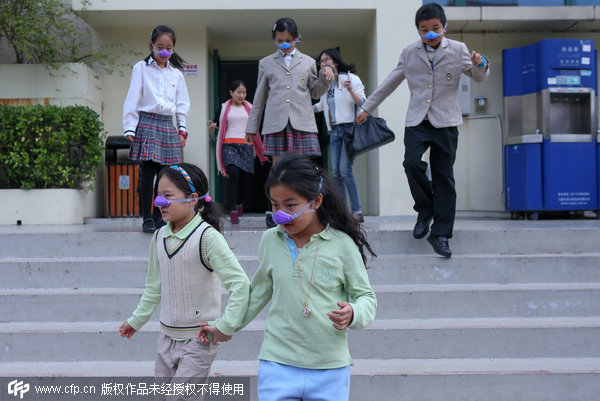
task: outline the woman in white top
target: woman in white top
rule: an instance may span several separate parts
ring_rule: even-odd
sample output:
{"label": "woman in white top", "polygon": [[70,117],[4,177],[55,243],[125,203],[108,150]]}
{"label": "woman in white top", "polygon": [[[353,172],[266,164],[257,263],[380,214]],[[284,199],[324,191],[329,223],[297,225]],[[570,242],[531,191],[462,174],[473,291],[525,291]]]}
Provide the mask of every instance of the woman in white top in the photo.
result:
{"label": "woman in white top", "polygon": [[240,80],[234,80],[230,85],[229,93],[231,98],[222,104],[218,112],[218,124],[212,120],[209,126],[209,132],[213,133],[218,126],[219,131],[216,143],[216,156],[218,171],[227,178],[228,202],[231,223],[239,224],[239,217],[243,216],[243,202],[248,191],[251,177],[254,172],[254,158],[256,153],[262,163],[269,159],[262,154],[262,144],[260,135],[256,135],[252,138],[252,142],[247,142],[246,131],[246,126],[252,105],[245,100],[247,95],[246,84]]}
{"label": "woman in white top", "polygon": [[[176,39],[174,30],[166,26],[159,25],[152,32],[149,43],[151,54],[144,60],[140,61],[133,67],[130,86],[124,103],[123,114],[124,135],[131,142],[129,158],[141,162],[140,208],[143,218],[143,231],[151,233],[164,224],[158,207],[152,213],[152,207],[155,177],[162,166],[182,162],[182,149],[185,145],[187,137],[186,120],[190,105],[188,93],[182,70],[184,61],[174,50]],[[177,118],[178,130],[174,127],[172,119],[174,113]]]}
{"label": "woman in white top", "polygon": [[353,123],[356,116],[356,109],[364,103],[366,97],[363,84],[360,79],[355,73],[355,65],[345,63],[337,49],[326,49],[319,55],[319,64],[321,69],[327,66],[333,68],[337,75],[338,79],[333,81],[328,92],[322,96],[319,102],[313,106],[315,112],[324,111],[326,121],[330,136],[330,155],[332,167],[332,173],[334,181],[344,199],[347,191],[349,198],[353,217],[360,223],[364,222],[357,184],[353,174],[352,168],[354,160],[354,156],[349,156],[344,145],[343,134],[345,130],[352,129]]}

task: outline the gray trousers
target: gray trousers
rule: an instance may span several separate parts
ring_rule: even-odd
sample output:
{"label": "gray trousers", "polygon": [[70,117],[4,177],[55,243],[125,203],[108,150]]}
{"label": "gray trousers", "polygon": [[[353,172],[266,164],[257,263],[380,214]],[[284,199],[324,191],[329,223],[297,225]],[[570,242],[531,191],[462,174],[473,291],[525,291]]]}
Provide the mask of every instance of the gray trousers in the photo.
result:
{"label": "gray trousers", "polygon": [[[161,333],[159,336],[157,344],[157,354],[155,364],[155,376],[158,382],[161,378],[165,378],[167,383],[187,384],[191,384],[198,388],[203,384],[207,382],[211,366],[216,356],[218,350],[218,346],[210,344],[205,344],[198,340],[192,339],[181,341],[177,341]],[[179,394],[171,396],[164,395],[154,398],[158,400],[180,401],[187,400],[202,400],[204,396]]]}

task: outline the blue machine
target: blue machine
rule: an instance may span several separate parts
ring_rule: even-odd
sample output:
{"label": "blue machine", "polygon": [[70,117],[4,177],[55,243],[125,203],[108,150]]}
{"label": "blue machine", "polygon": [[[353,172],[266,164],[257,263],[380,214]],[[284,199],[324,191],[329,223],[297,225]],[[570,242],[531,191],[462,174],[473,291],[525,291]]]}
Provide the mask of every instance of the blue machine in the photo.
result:
{"label": "blue machine", "polygon": [[600,210],[598,191],[600,184],[600,163],[596,141],[596,115],[595,110],[597,87],[596,55],[593,40],[563,39],[547,39],[528,46],[503,50],[503,83],[505,114],[504,151],[505,185],[505,209],[512,212],[527,212],[571,210]]}

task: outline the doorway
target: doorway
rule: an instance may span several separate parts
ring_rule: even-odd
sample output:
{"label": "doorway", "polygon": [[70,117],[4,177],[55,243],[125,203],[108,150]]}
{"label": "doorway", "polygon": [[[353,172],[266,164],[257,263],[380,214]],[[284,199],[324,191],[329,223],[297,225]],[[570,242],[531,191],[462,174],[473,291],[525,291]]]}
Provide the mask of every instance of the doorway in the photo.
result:
{"label": "doorway", "polygon": [[[220,116],[216,115],[220,105],[229,99],[229,84],[234,80],[239,79],[246,83],[247,99],[252,104],[256,90],[258,73],[258,60],[238,61],[221,61],[215,49],[213,55],[214,81],[214,97],[212,118],[216,122]],[[270,208],[270,203],[265,194],[264,185],[268,176],[271,164],[267,162],[262,165],[256,157],[254,163],[254,172],[244,206],[244,211],[252,213],[263,213]],[[322,112],[315,115],[319,133],[319,140],[322,152],[322,156],[315,161],[321,166],[327,167],[329,140],[325,123]],[[224,205],[228,197],[226,179],[218,173],[217,169],[211,167],[211,179],[215,184],[216,201]],[[211,136],[210,156],[211,164],[215,166],[215,139]],[[313,103],[317,102],[313,98]]]}

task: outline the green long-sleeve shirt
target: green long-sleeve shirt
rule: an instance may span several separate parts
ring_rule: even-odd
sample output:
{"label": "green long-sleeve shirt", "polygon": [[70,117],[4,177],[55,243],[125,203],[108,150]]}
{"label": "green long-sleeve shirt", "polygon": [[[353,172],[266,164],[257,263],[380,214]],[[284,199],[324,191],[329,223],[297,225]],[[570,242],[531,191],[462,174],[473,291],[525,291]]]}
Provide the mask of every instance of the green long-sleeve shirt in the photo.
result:
{"label": "green long-sleeve shirt", "polygon": [[[347,330],[336,330],[326,314],[334,309],[339,309],[336,302],[350,302],[354,315],[352,322],[348,327],[354,329],[364,328],[374,319],[377,303],[375,295],[370,285],[367,273],[358,248],[348,235],[329,226],[321,232],[312,236],[311,240],[302,249],[294,262],[292,255],[296,250],[279,225],[279,227],[265,231],[259,246],[259,267],[251,282],[250,300],[247,313],[242,323],[243,328],[271,301],[270,309],[266,321],[264,339],[258,358],[298,367],[314,369],[331,369],[351,365],[352,361],[348,349]],[[307,303],[312,311],[309,317],[303,317],[302,312],[309,285],[311,288]],[[314,265],[315,269],[312,285],[310,281]],[[300,281],[300,270],[304,288],[303,292]],[[318,252],[315,265],[315,254],[318,246]]]}
{"label": "green long-sleeve shirt", "polygon": [[[232,335],[240,325],[247,310],[249,291],[249,281],[247,276],[221,233],[215,230],[209,230],[206,234],[206,255],[213,269],[230,295],[227,305],[221,319],[213,322],[220,331],[227,335]],[[135,330],[139,330],[150,318],[161,301],[161,280],[159,263],[156,253],[156,234],[151,241],[149,260],[145,288],[142,296],[136,309],[127,321]],[[203,220],[198,214],[181,230],[176,233],[172,232],[170,223],[164,228],[164,238],[175,237],[180,240],[186,239]],[[199,270],[205,268],[198,265]],[[162,245],[162,237],[159,241]]]}

